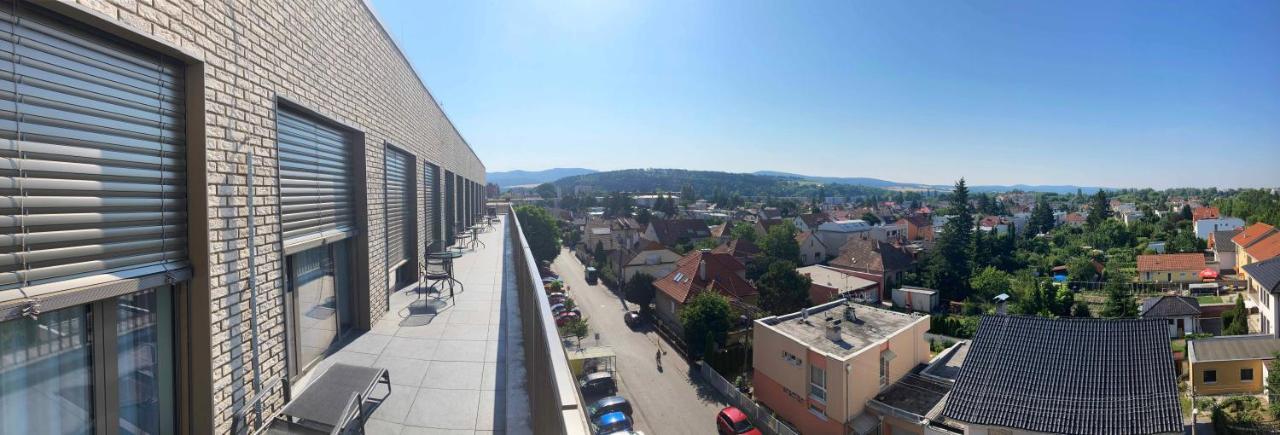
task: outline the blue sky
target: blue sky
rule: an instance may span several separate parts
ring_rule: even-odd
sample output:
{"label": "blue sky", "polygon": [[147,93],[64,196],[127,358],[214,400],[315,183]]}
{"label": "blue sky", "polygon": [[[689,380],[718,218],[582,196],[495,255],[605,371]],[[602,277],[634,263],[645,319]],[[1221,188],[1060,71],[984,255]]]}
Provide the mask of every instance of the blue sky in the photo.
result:
{"label": "blue sky", "polygon": [[1073,184],[1124,187],[1227,186],[1280,186],[1280,1],[1103,1],[1099,2],[953,1],[800,2],[780,1],[598,1],[530,2],[373,0],[373,5],[447,113],[491,171],[569,167],[601,169],[660,167],[747,172],[766,169],[830,176],[866,176],[898,181],[946,184],[964,175],[973,184]]}

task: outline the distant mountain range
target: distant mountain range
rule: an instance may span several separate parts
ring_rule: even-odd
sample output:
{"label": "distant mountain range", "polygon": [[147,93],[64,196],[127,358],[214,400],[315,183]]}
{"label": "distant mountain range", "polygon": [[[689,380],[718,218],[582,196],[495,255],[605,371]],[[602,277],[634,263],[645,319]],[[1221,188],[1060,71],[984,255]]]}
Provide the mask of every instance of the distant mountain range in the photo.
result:
{"label": "distant mountain range", "polygon": [[535,185],[558,180],[567,177],[598,172],[596,170],[581,168],[553,168],[539,171],[529,171],[519,170],[496,172],[490,172],[486,174],[487,182],[496,183],[504,190],[512,186]]}
{"label": "distant mountain range", "polygon": [[[557,182],[568,177],[578,177],[571,183],[583,183],[607,181],[601,184],[635,187],[654,185],[640,190],[652,190],[657,189],[678,190],[678,185],[674,188],[654,178],[654,171],[669,171],[667,170],[628,170],[607,172],[608,176],[602,178],[580,177],[576,176],[592,174],[606,174],[595,170],[582,168],[554,168],[540,171],[525,171],[519,170],[487,173],[488,182],[497,183],[504,189],[515,186],[534,185],[549,182]],[[892,190],[925,190],[948,191],[954,186],[891,181],[866,177],[844,177],[814,176],[776,171],[763,170],[748,174],[733,174],[737,176],[750,175],[765,177],[772,177],[826,184],[842,184]],[[992,193],[1016,190],[1064,194],[1074,194],[1079,190],[1086,194],[1091,194],[1102,188],[1095,186],[1014,184],[1016,185],[969,185],[970,191],[976,193],[983,192]],[[704,174],[713,173],[717,171],[688,171],[680,174],[693,173]],[[636,177],[650,181],[625,180]],[[608,190],[604,185],[595,187]]]}

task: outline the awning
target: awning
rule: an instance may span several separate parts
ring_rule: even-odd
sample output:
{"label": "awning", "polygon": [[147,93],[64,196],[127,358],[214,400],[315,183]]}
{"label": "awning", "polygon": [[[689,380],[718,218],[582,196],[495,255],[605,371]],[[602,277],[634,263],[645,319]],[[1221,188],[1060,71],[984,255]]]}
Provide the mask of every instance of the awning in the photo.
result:
{"label": "awning", "polygon": [[1199,273],[1200,277],[1204,279],[1216,279],[1219,275],[1218,271],[1214,270],[1211,268],[1207,268]]}

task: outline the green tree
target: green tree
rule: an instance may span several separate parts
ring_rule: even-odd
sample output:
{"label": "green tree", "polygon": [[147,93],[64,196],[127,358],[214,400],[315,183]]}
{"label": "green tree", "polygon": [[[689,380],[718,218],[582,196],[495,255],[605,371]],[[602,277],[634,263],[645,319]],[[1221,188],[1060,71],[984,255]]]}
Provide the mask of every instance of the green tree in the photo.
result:
{"label": "green tree", "polygon": [[1181,220],[1185,221],[1189,221],[1193,219],[1193,214],[1191,209],[1189,205],[1184,204],[1181,208],[1179,214]]}
{"label": "green tree", "polygon": [[1268,375],[1266,381],[1266,388],[1269,399],[1269,410],[1273,418],[1280,418],[1280,353],[1277,353],[1269,363]]}
{"label": "green tree", "polygon": [[652,219],[652,213],[650,209],[646,208],[640,208],[635,214],[635,218],[637,222],[642,225],[647,225]]}
{"label": "green tree", "polygon": [[1106,285],[1107,298],[1103,306],[1102,316],[1108,318],[1132,318],[1138,316],[1138,310],[1135,300],[1123,283],[1112,281]]}
{"label": "green tree", "polygon": [[932,287],[940,290],[949,300],[963,300],[970,292],[969,283],[972,272],[971,266],[973,262],[972,241],[974,226],[972,211],[968,203],[968,190],[963,178],[956,183],[951,196],[951,207],[948,213],[950,217],[935,245],[935,254],[930,257],[930,263],[927,267],[928,282]]}
{"label": "green tree", "polygon": [[861,219],[867,222],[872,225],[877,225],[881,223],[881,219],[876,215],[870,212],[865,212],[861,217]]}
{"label": "green tree", "polygon": [[656,290],[653,285],[654,277],[642,272],[634,275],[626,284],[624,291],[624,296],[626,300],[639,306],[641,312],[646,312],[650,310],[650,306],[656,295]]}
{"label": "green tree", "polygon": [[746,240],[754,243],[758,236],[754,226],[746,222],[736,222],[731,229],[731,236],[736,239]]}
{"label": "green tree", "polygon": [[1071,317],[1082,318],[1087,318],[1092,317],[1091,309],[1088,304],[1084,301],[1076,301],[1071,311]]}
{"label": "green tree", "polygon": [[1068,271],[1068,280],[1074,282],[1082,282],[1093,281],[1097,275],[1096,270],[1089,258],[1080,256],[1070,258],[1067,265]]}
{"label": "green tree", "polygon": [[1052,208],[1049,203],[1046,195],[1040,195],[1037,199],[1035,206],[1029,219],[1027,235],[1032,236],[1042,233],[1047,233],[1055,227],[1055,221]]}
{"label": "green tree", "polygon": [[546,210],[541,207],[529,205],[516,207],[516,214],[529,248],[535,259],[539,263],[552,261],[559,253],[558,229],[556,222]]}
{"label": "green tree", "polygon": [[795,238],[797,231],[792,222],[784,220],[783,223],[770,227],[767,233],[759,242],[762,254],[766,257],[768,262],[777,261],[783,261],[798,262],[800,259],[800,252],[799,245]]}
{"label": "green tree", "polygon": [[809,290],[812,280],[796,271],[796,264],[786,260],[773,261],[768,267],[768,271],[759,278],[757,285],[760,295],[760,308],[776,315],[780,315],[798,311],[811,305],[809,298]]}
{"label": "green tree", "polygon": [[581,345],[581,340],[589,334],[589,328],[588,321],[584,318],[580,318],[571,321],[560,327],[559,326],[560,337],[572,337],[576,338],[580,348]]}
{"label": "green tree", "polygon": [[1249,333],[1248,322],[1248,312],[1246,308],[1242,297],[1237,297],[1236,302],[1234,307],[1223,315],[1224,326],[1223,335],[1245,335]]}
{"label": "green tree", "polygon": [[535,187],[534,193],[540,196],[541,198],[550,200],[555,198],[558,196],[556,186],[550,183],[543,183]]}
{"label": "green tree", "polygon": [[973,295],[981,301],[990,301],[996,296],[1000,294],[1012,294],[1012,286],[1011,282],[1012,276],[1008,273],[989,266],[984,268],[970,280],[970,285],[973,291]]}
{"label": "green tree", "polygon": [[1086,225],[1090,228],[1095,228],[1111,216],[1110,203],[1105,190],[1099,189],[1092,197],[1090,201],[1090,209],[1089,214],[1086,220]]}
{"label": "green tree", "polygon": [[729,300],[724,296],[712,291],[703,291],[696,294],[680,313],[680,320],[689,350],[692,354],[699,355],[712,352],[714,346],[723,346],[734,320]]}

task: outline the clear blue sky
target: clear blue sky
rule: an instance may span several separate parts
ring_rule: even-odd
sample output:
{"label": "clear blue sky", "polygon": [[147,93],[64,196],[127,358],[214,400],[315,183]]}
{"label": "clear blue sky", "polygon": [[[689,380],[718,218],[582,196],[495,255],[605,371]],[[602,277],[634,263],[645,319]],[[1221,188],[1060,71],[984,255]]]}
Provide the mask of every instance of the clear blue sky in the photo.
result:
{"label": "clear blue sky", "polygon": [[766,169],[830,176],[866,176],[905,182],[948,183],[964,175],[972,184],[1071,184],[1121,186],[1280,186],[1280,1],[888,1],[862,2],[581,0],[552,2],[373,0],[374,6],[448,114],[491,171],[572,167],[607,169],[665,167],[746,172]]}

